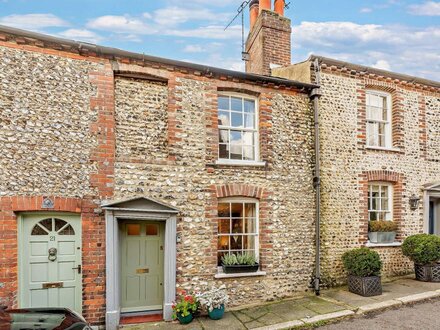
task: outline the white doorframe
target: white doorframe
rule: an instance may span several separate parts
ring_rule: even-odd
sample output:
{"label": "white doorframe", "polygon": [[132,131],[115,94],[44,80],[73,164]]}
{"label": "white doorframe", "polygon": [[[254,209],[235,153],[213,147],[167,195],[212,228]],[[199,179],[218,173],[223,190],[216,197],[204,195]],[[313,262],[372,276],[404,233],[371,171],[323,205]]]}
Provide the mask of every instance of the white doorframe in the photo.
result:
{"label": "white doorframe", "polygon": [[169,321],[172,319],[172,303],[175,298],[176,288],[176,217],[177,211],[173,210],[166,211],[154,209],[150,210],[135,209],[131,211],[125,208],[109,207],[104,206],[106,223],[106,329],[111,330],[116,330],[119,324],[121,309],[121,304],[120,289],[121,285],[120,262],[120,250],[121,252],[119,233],[118,220],[124,220],[165,221],[164,272],[164,291],[163,314],[164,320]]}
{"label": "white doorframe", "polygon": [[[36,211],[34,212],[22,212],[18,213],[17,218],[17,239],[18,255],[17,272],[18,286],[17,284],[18,292],[18,307],[23,309],[23,301],[25,300],[24,296],[28,293],[23,289],[24,285],[24,273],[26,270],[24,266],[25,259],[22,252],[24,248],[23,246],[24,242],[23,238],[24,232],[24,222],[26,216],[35,216],[37,215],[43,217],[57,217],[61,219],[64,216],[74,216],[78,218],[80,230],[76,234],[79,240],[80,252],[80,261],[82,265],[82,222],[81,215],[77,213],[63,212],[58,212]],[[82,302],[82,272],[81,275],[80,288],[76,289],[80,291],[79,295],[80,302],[78,306],[79,310],[76,311],[82,315],[83,300]]]}
{"label": "white doorframe", "polygon": [[429,203],[431,197],[440,198],[440,191],[436,190],[425,190],[424,193],[423,203],[424,208],[423,212],[424,216],[423,233],[429,233],[429,213],[430,207]]}

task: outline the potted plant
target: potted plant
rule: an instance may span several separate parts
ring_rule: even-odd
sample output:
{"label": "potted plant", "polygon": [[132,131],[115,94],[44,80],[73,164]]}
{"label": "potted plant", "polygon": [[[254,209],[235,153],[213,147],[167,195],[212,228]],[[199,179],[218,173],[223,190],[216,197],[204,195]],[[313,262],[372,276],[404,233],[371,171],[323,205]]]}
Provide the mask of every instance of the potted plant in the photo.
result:
{"label": "potted plant", "polygon": [[256,260],[253,254],[247,253],[240,253],[236,254],[224,255],[221,259],[224,273],[240,273],[255,272],[259,269],[259,265]]}
{"label": "potted plant", "polygon": [[178,319],[181,324],[189,324],[193,319],[193,314],[197,311],[198,307],[198,303],[196,295],[191,294],[187,294],[186,290],[181,292],[181,293],[177,295],[176,300],[172,305],[173,313],[173,319]]}
{"label": "potted plant", "polygon": [[436,235],[424,234],[416,234],[406,238],[402,245],[402,251],[404,255],[408,257],[414,262],[416,279],[420,281],[433,282],[440,282],[440,237]]}
{"label": "potted plant", "polygon": [[208,315],[212,320],[218,320],[222,318],[225,310],[225,305],[229,302],[229,298],[226,292],[226,288],[223,284],[221,287],[217,288],[213,287],[212,289],[208,291],[198,295],[199,303],[200,301],[201,306],[207,309]]}
{"label": "potted plant", "polygon": [[386,221],[379,220],[375,221],[369,221],[369,231],[368,235],[370,243],[392,243],[395,241],[397,226],[396,222],[390,221]]}
{"label": "potted plant", "polygon": [[377,252],[364,247],[358,248],[345,252],[342,257],[343,263],[348,275],[348,285],[349,291],[366,297],[371,296],[382,295],[382,290],[380,273],[382,266],[382,262]]}

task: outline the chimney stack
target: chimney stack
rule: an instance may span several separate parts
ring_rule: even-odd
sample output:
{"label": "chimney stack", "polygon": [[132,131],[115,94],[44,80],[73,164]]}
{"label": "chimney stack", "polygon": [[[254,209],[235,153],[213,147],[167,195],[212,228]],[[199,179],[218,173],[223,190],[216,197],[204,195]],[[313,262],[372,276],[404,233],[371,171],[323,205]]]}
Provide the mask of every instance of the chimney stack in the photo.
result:
{"label": "chimney stack", "polygon": [[291,21],[284,16],[285,0],[274,0],[274,12],[271,8],[271,0],[254,0],[250,2],[250,31],[246,43],[246,51],[249,55],[249,59],[246,63],[246,72],[264,75],[271,75],[271,69],[275,67],[279,67],[291,65]]}
{"label": "chimney stack", "polygon": [[274,11],[280,15],[280,16],[284,16],[285,0],[274,0]]}
{"label": "chimney stack", "polygon": [[252,0],[249,5],[250,13],[250,30],[252,30],[257,20],[259,13],[259,0]]}
{"label": "chimney stack", "polygon": [[260,14],[262,10],[271,10],[271,0],[259,0],[259,6],[260,10],[259,8]]}

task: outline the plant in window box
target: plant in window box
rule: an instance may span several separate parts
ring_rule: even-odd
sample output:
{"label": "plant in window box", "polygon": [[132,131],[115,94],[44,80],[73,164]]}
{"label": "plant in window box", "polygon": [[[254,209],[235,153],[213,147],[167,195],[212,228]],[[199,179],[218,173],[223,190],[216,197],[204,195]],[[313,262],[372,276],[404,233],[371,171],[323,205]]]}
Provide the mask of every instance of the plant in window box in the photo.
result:
{"label": "plant in window box", "polygon": [[212,289],[201,294],[197,296],[200,302],[201,306],[207,309],[208,315],[212,320],[218,320],[222,318],[225,310],[225,305],[229,302],[229,297],[226,292],[226,288],[224,284],[218,288],[213,287]]}
{"label": "plant in window box", "polygon": [[406,238],[402,245],[402,251],[404,255],[408,257],[414,262],[416,279],[420,281],[431,282],[440,282],[440,237],[436,235],[424,234],[416,234]]}
{"label": "plant in window box", "polygon": [[349,291],[366,297],[371,296],[382,295],[382,290],[380,273],[382,266],[382,262],[377,252],[364,247],[358,248],[345,252],[342,257],[343,263],[348,275],[348,285]]}
{"label": "plant in window box", "polygon": [[172,304],[173,314],[173,319],[178,319],[181,324],[189,324],[193,319],[193,314],[197,311],[199,304],[197,298],[194,294],[190,294],[185,291],[181,291],[176,297],[176,301]]}
{"label": "plant in window box", "polygon": [[255,272],[259,269],[259,265],[256,261],[255,256],[249,253],[239,253],[235,254],[225,255],[221,258],[223,271],[228,274],[231,273],[240,273]]}
{"label": "plant in window box", "polygon": [[377,220],[375,221],[369,221],[369,231],[368,235],[370,243],[392,243],[395,241],[397,226],[396,222],[390,221]]}

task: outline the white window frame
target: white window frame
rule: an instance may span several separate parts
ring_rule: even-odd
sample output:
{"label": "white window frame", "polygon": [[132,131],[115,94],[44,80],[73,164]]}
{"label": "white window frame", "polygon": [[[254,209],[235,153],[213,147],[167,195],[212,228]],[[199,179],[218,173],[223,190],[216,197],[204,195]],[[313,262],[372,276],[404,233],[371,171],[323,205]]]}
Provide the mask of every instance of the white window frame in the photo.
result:
{"label": "white window frame", "polygon": [[[245,165],[264,166],[265,162],[260,162],[260,142],[259,119],[259,105],[258,98],[250,95],[240,93],[228,92],[219,92],[217,96],[218,98],[223,97],[234,97],[241,98],[243,103],[245,99],[246,100],[250,100],[254,102],[255,106],[255,110],[254,114],[255,120],[255,129],[233,127],[231,121],[230,126],[218,125],[218,133],[221,129],[231,131],[232,130],[244,132],[252,132],[255,134],[254,143],[254,160],[242,160],[227,158],[220,158],[220,140],[217,145],[218,151],[218,159],[216,162],[217,164],[234,165]],[[230,109],[220,109],[217,106],[217,117],[220,110],[231,111]]]}
{"label": "white window frame", "polygon": [[[259,262],[259,201],[258,199],[242,197],[230,197],[228,198],[222,198],[218,199],[218,204],[227,203],[244,203],[255,204],[255,228],[256,232],[248,234],[247,236],[254,236],[254,251],[257,262]],[[235,233],[224,234],[226,233],[221,233],[217,232],[217,258],[219,252],[224,251],[218,249],[218,241],[221,236],[233,236]],[[217,216],[217,217],[217,226],[219,219],[225,219]],[[246,236],[245,232],[239,235]],[[229,253],[231,250],[229,245],[229,247]]]}
{"label": "white window frame", "polygon": [[[371,148],[386,149],[392,149],[392,101],[391,94],[384,92],[373,90],[366,90],[366,97],[365,101],[366,109],[366,146]],[[370,119],[368,117],[368,109],[369,105],[367,101],[368,95],[372,95],[386,98],[387,112],[387,119],[385,122],[384,120]],[[385,146],[370,144],[370,139],[368,125],[370,123],[385,123]]]}
{"label": "white window frame", "polygon": [[388,187],[388,197],[387,195],[389,205],[388,206],[389,209],[386,211],[388,215],[388,219],[387,217],[385,217],[384,221],[393,221],[393,217],[394,197],[394,187],[392,183],[386,182],[376,181],[372,181],[368,183],[368,197],[367,201],[368,215],[368,221],[376,221],[374,220],[370,220],[370,213],[376,212],[381,212],[381,206],[382,208],[380,193],[379,196],[379,201],[378,205],[380,206],[380,209],[378,209],[374,210],[370,208],[370,204],[372,197],[372,191],[371,187],[374,186],[379,186],[379,191],[382,189],[380,188],[384,186]]}

